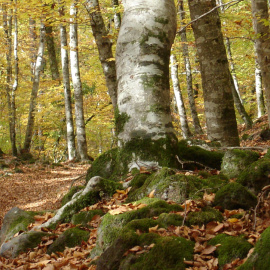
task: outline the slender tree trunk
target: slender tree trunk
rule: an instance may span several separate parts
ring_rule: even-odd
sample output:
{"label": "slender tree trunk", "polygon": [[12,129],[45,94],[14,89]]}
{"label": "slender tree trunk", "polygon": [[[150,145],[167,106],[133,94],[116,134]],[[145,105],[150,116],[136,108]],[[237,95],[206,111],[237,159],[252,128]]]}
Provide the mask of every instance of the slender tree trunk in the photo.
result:
{"label": "slender tree trunk", "polygon": [[[45,29],[46,31],[46,41],[47,49],[49,57],[49,61],[52,79],[52,80],[57,81],[59,81],[60,77],[59,72],[57,59],[56,55],[55,44],[53,34],[53,29],[51,25],[46,25]],[[49,23],[48,21],[47,23]]]}
{"label": "slender tree trunk", "polygon": [[83,102],[82,86],[81,82],[79,64],[78,44],[77,23],[77,6],[76,8],[77,1],[76,1],[71,5],[70,10],[71,21],[70,26],[70,58],[71,72],[74,91],[75,105],[76,128],[77,134],[77,148],[78,154],[81,160],[88,160],[87,149],[87,145],[85,129]]}
{"label": "slender tree trunk", "polygon": [[[114,10],[114,23],[115,29],[120,29],[121,23],[121,17],[120,13]],[[112,0],[112,4],[115,10],[119,5],[119,1],[117,0]]]}
{"label": "slender tree trunk", "polygon": [[265,114],[264,98],[263,94],[262,83],[262,77],[260,67],[258,63],[257,57],[255,60],[255,88],[257,104],[257,117],[259,118]]}
{"label": "slender tree trunk", "polygon": [[85,0],[85,6],[88,12],[90,20],[92,30],[97,46],[99,52],[99,56],[105,77],[108,90],[115,112],[117,108],[117,86],[116,77],[115,62],[112,51],[112,43],[108,36],[108,31],[107,31],[101,14],[98,0]]}
{"label": "slender tree trunk", "polygon": [[262,78],[263,85],[265,90],[266,104],[268,115],[268,126],[270,122],[270,61],[269,57],[270,53],[270,30],[269,23],[268,24],[265,22],[269,22],[268,6],[267,0],[252,0],[251,3],[252,3],[253,25],[256,37],[255,46],[256,51],[259,65],[261,70]]}
{"label": "slender tree trunk", "polygon": [[37,46],[36,45],[37,34],[36,33],[36,21],[30,17],[29,20],[29,36],[31,41],[30,48],[30,64],[32,77],[32,81],[33,81],[36,61],[36,55],[37,57],[36,50]]}
{"label": "slender tree trunk", "polygon": [[42,23],[40,27],[40,41],[36,60],[34,72],[33,83],[30,101],[28,120],[26,134],[25,133],[24,150],[26,151],[30,151],[32,135],[33,135],[33,131],[35,119],[35,116],[36,102],[39,86],[40,78],[40,74],[42,70],[45,41],[45,27],[43,23]]}
{"label": "slender tree trunk", "polygon": [[[66,122],[67,138],[68,158],[69,160],[73,160],[76,156],[75,138],[74,133],[73,113],[72,112],[71,91],[70,86],[69,65],[68,53],[67,46],[68,46],[67,41],[67,37],[66,28],[67,27],[62,24],[60,26],[61,49],[61,60],[63,76],[64,95],[65,99],[65,108]],[[59,12],[62,17],[64,13],[63,7],[62,7]]]}
{"label": "slender tree trunk", "polygon": [[144,140],[148,139],[155,141],[164,138],[174,138],[174,132],[170,113],[169,60],[171,46],[174,40],[176,29],[176,16],[174,0],[123,0],[124,13],[118,39],[116,53],[116,65],[118,84],[118,90],[117,97],[119,113],[116,118],[118,130],[118,134],[119,142],[123,145],[134,140]]}
{"label": "slender tree trunk", "polygon": [[2,9],[3,7],[3,26],[5,34],[6,57],[7,62],[6,75],[6,91],[8,107],[9,123],[10,142],[11,142],[12,155],[15,156],[17,155],[16,138],[16,119],[15,96],[15,90],[12,85],[12,30],[12,10],[8,11],[7,6],[3,4]]}
{"label": "slender tree trunk", "polygon": [[[214,11],[198,20],[192,24],[201,69],[202,83],[204,94],[204,104],[208,136],[209,140],[218,141],[224,146],[239,146],[239,140],[235,113],[232,92],[234,86],[232,81],[221,29],[221,22],[217,10]],[[199,16],[206,13],[216,6],[215,0],[207,0],[203,1],[195,0],[189,0],[189,4],[191,19],[194,20]]]}
{"label": "slender tree trunk", "polygon": [[[196,134],[203,134],[203,131],[201,127],[196,108],[196,105],[194,95],[192,77],[191,66],[189,56],[189,51],[188,47],[187,40],[186,30],[185,30],[181,32],[180,36],[182,44],[182,52],[184,60],[185,67],[186,73],[187,90],[188,94],[189,103],[195,131]],[[179,6],[180,22],[181,26],[184,26],[185,14],[183,3],[183,1],[179,1],[178,6]]]}
{"label": "slender tree trunk", "polygon": [[174,54],[171,54],[170,61],[171,71],[171,75],[173,86],[174,93],[177,106],[179,115],[183,138],[186,139],[190,137],[191,135],[191,133],[189,129],[188,124],[186,112],[180,87],[178,76],[178,64],[176,60],[176,58]]}

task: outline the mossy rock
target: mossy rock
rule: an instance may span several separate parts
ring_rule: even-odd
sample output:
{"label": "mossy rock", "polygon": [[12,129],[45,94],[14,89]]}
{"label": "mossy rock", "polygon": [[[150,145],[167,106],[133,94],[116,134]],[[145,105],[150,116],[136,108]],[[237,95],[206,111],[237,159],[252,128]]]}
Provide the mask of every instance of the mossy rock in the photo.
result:
{"label": "mossy rock", "polygon": [[76,214],[72,216],[71,221],[72,224],[77,225],[82,224],[80,225],[86,226],[93,218],[93,217],[97,215],[102,216],[104,215],[104,212],[102,210],[98,209],[97,210],[83,211]]}
{"label": "mossy rock", "polygon": [[[221,166],[222,159],[224,155],[224,153],[223,152],[215,151],[209,151],[202,148],[198,146],[189,146],[187,141],[185,140],[181,140],[178,144],[178,156],[180,160],[185,161],[195,161],[200,163],[211,168],[220,170]],[[198,164],[197,164],[188,163],[184,164],[184,169],[189,169],[202,168]]]}
{"label": "mossy rock", "polygon": [[135,168],[139,169],[139,167],[144,166],[148,167],[149,169],[158,167],[163,166],[175,168],[180,167],[175,157],[177,153],[177,138],[166,137],[158,140],[151,140],[151,138],[139,139],[135,138],[130,141],[126,143],[120,148],[116,148],[106,152],[97,158],[93,163],[91,167],[88,171],[86,179],[88,180],[94,176],[100,176],[107,179],[118,180],[123,180],[130,171]]}
{"label": "mossy rock", "polygon": [[264,157],[264,158],[257,161],[253,163],[245,170],[241,173],[237,179],[237,182],[241,184],[249,189],[255,194],[257,195],[261,191],[264,186],[270,185],[270,177],[269,179],[270,171],[270,158]]}
{"label": "mossy rock", "polygon": [[181,174],[175,174],[175,171],[172,169],[164,167],[151,175],[146,179],[144,184],[139,188],[132,188],[129,193],[128,201],[135,201],[140,199],[148,195],[151,191],[155,190],[155,197],[165,200],[170,200],[174,201],[178,203],[182,203],[189,198],[194,199],[198,199],[203,197],[205,187],[206,189],[212,188],[212,192],[215,192],[221,186],[227,183],[228,179],[222,175],[215,176],[211,176],[207,179],[203,179],[193,176],[188,176]]}
{"label": "mossy rock", "polygon": [[241,172],[247,168],[254,162],[258,160],[260,156],[257,152],[247,150],[233,149],[226,152],[223,158],[221,166],[221,172],[228,176],[230,178],[235,178],[239,176]]}
{"label": "mossy rock", "polygon": [[137,190],[139,188],[144,184],[146,180],[149,176],[149,174],[142,174],[138,173],[140,174],[135,175],[130,184],[130,187],[131,185],[133,191]]}
{"label": "mossy rock", "polygon": [[73,186],[69,191],[67,194],[66,193],[62,199],[61,203],[62,207],[64,205],[72,199],[73,195],[84,188],[83,186]]}
{"label": "mossy rock", "polygon": [[118,238],[122,231],[123,227],[133,220],[138,219],[150,218],[156,216],[158,216],[163,213],[168,213],[172,211],[183,211],[182,207],[178,205],[172,205],[160,200],[148,205],[140,209],[127,212],[122,214],[116,215],[111,215],[108,213],[103,216],[102,221],[98,229],[97,234],[97,240],[96,247],[93,253],[94,254],[99,256],[102,252],[112,244],[114,240]]}
{"label": "mossy rock", "polygon": [[237,270],[254,270],[252,269],[261,270],[269,270],[270,264],[270,227],[268,227],[261,235],[260,239],[259,239],[255,245],[255,248],[253,252],[249,257],[244,264],[240,266]]}
{"label": "mossy rock", "polygon": [[47,251],[48,254],[59,252],[63,252],[67,246],[69,248],[81,245],[82,241],[87,241],[89,237],[90,233],[77,227],[75,227],[73,228],[67,229],[64,233],[59,236],[49,247]]}
{"label": "mossy rock", "polygon": [[214,246],[220,244],[217,248],[216,252],[218,256],[219,268],[219,269],[223,269],[223,266],[228,263],[229,263],[238,258],[242,259],[246,257],[250,249],[253,247],[244,237],[240,236],[235,237],[233,236],[229,236],[225,234],[219,234],[208,242],[209,245],[213,245]]}
{"label": "mossy rock", "polygon": [[21,231],[27,231],[27,228],[30,223],[34,223],[35,222],[34,218],[35,212],[29,212],[22,210],[17,207],[15,207],[10,210],[7,213],[4,218],[2,227],[0,233],[0,245],[5,241],[9,240],[10,239],[17,233]]}
{"label": "mossy rock", "polygon": [[140,270],[142,269],[146,270],[150,270],[154,269],[161,270],[167,269],[174,270],[182,270],[186,269],[186,264],[185,266],[184,260],[193,260],[193,253],[194,243],[181,237],[160,237],[156,242],[154,247],[147,253],[141,256],[127,268],[120,267],[120,269]]}
{"label": "mossy rock", "polygon": [[241,184],[237,183],[229,183],[220,189],[216,194],[214,202],[214,205],[217,206],[230,210],[241,208],[245,210],[249,209],[257,204],[257,198],[243,186]]}
{"label": "mossy rock", "polygon": [[173,226],[182,226],[183,222],[183,217],[177,214],[171,213],[161,213],[163,214],[159,215],[158,219],[156,220],[160,227],[162,227],[167,228],[167,227],[172,225]]}
{"label": "mossy rock", "polygon": [[194,225],[198,225],[200,226],[205,225],[210,222],[213,221],[217,221],[221,222],[223,220],[223,216],[221,212],[216,209],[210,207],[206,207],[201,210],[202,211],[196,212],[190,212],[187,216],[187,223],[189,226]]}
{"label": "mossy rock", "polygon": [[0,256],[2,256],[6,258],[14,258],[18,256],[21,253],[25,252],[29,249],[35,248],[41,241],[44,236],[48,236],[49,234],[44,232],[34,231],[28,231],[30,232],[23,233],[18,236],[13,238],[9,241],[2,244],[0,251]]}

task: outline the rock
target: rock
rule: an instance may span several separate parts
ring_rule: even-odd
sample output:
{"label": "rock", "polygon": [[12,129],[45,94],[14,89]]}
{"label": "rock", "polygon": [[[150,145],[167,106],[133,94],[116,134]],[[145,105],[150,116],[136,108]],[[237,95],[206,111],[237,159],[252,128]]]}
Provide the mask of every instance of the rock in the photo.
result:
{"label": "rock", "polygon": [[262,188],[268,185],[270,185],[270,158],[266,157],[263,158],[253,163],[246,169],[241,173],[237,179],[237,182],[248,188],[248,189],[256,195],[261,192]]}
{"label": "rock", "polygon": [[0,245],[4,242],[10,239],[17,233],[21,231],[26,231],[29,224],[35,221],[31,212],[31,214],[25,211],[18,208],[19,207],[15,207],[10,210],[7,213],[4,218],[2,227],[0,233]]}
{"label": "rock", "polygon": [[87,231],[75,227],[67,230],[56,239],[49,247],[47,251],[48,254],[59,252],[63,252],[65,249],[65,247],[69,247],[69,248],[81,245],[82,241],[87,241],[89,237],[90,233]]}
{"label": "rock", "polygon": [[241,208],[247,210],[253,207],[257,204],[257,197],[255,196],[245,188],[245,187],[238,183],[229,183],[220,189],[216,194],[214,202],[214,205],[230,210]]}
{"label": "rock", "polygon": [[33,231],[29,232],[23,233],[7,242],[2,244],[1,248],[0,249],[0,256],[2,256],[6,258],[13,258],[17,257],[20,253],[25,252],[29,249],[31,249],[37,246],[41,241],[42,237],[43,237],[49,234],[42,232]]}
{"label": "rock", "polygon": [[93,217],[97,215],[102,216],[104,215],[104,213],[103,211],[98,209],[99,210],[83,211],[78,213],[72,216],[71,221],[72,224],[78,225],[80,224],[84,226],[87,226],[87,223],[91,221],[93,218]]}
{"label": "rock", "polygon": [[236,269],[241,270],[251,270],[255,269],[262,270],[269,270],[270,262],[270,227],[268,227],[261,235],[260,239],[259,239],[255,245],[255,248],[251,255],[248,258],[245,263],[238,268]]}
{"label": "rock", "polygon": [[247,168],[254,162],[258,160],[260,156],[257,152],[243,150],[235,149],[231,149],[233,150],[228,150],[225,154],[222,160],[221,168],[221,172],[228,176],[230,178],[234,178],[238,177],[241,172]]}
{"label": "rock", "polygon": [[[240,236],[234,237],[236,236],[231,236],[224,234],[219,234],[208,242],[209,245],[214,245],[212,246],[218,245],[216,252],[218,255],[219,269],[223,269],[223,266],[228,263],[229,263],[238,258],[240,259],[244,259],[247,255],[250,249],[253,247],[244,237]],[[260,269],[262,268],[257,268]]]}

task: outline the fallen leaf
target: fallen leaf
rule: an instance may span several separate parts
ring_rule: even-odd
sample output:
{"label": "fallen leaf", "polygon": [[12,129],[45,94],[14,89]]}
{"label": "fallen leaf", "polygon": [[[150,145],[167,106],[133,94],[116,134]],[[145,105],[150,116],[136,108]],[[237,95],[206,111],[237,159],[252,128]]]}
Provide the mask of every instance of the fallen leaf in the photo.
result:
{"label": "fallen leaf", "polygon": [[217,247],[215,246],[207,246],[202,252],[201,254],[204,255],[208,255],[212,253],[216,250]]}

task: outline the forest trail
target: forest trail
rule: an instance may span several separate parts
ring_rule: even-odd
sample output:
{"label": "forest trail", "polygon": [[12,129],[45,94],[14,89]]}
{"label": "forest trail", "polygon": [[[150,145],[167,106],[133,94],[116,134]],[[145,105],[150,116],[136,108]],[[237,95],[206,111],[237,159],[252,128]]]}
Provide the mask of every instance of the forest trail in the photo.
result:
{"label": "forest trail", "polygon": [[[16,206],[24,210],[38,211],[41,210],[54,210],[60,207],[62,198],[68,191],[73,180],[78,177],[86,173],[90,165],[88,164],[65,163],[60,166],[44,165],[40,163],[32,164],[20,164],[15,168],[10,156],[3,156],[7,163],[10,162],[10,167],[4,169],[0,169],[0,228],[1,228],[4,215],[12,208]],[[84,182],[84,177],[76,182],[77,185]]]}

